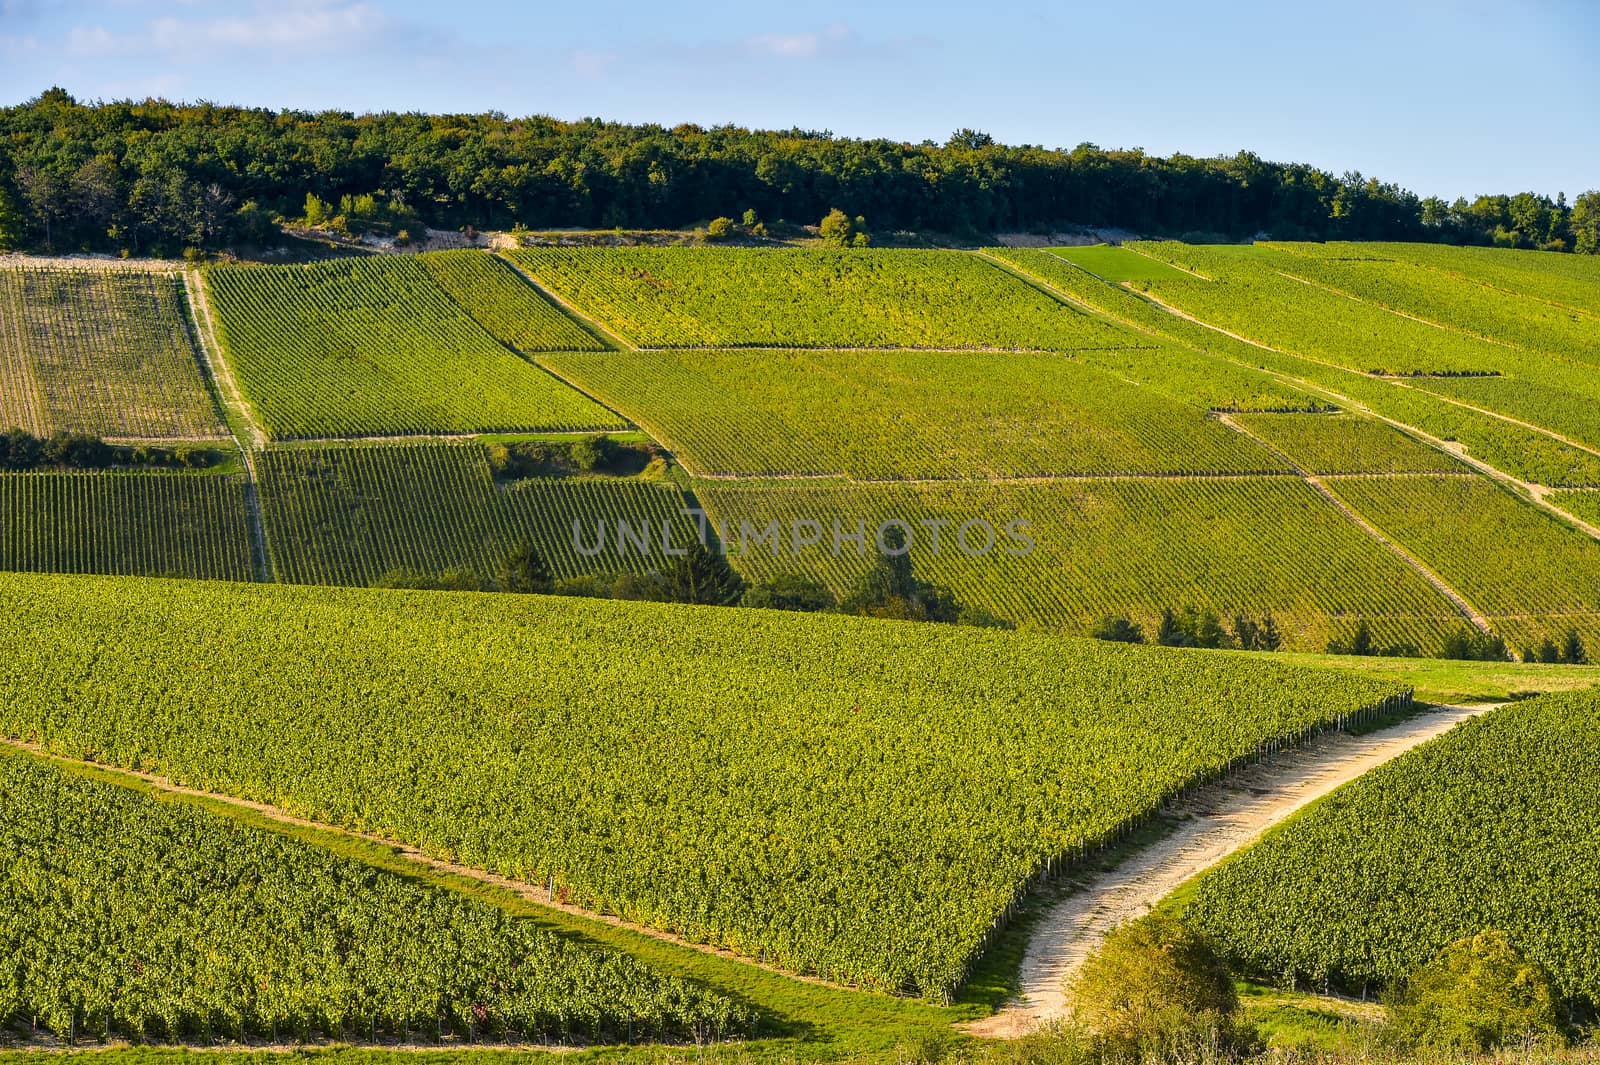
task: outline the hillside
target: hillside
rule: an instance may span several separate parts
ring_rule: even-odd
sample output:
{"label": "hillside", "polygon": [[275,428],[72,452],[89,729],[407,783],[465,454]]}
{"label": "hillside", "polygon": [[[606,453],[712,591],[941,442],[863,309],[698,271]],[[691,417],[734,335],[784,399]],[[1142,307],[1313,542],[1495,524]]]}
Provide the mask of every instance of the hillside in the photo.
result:
{"label": "hillside", "polygon": [[[0,476],[0,499],[13,516],[0,543],[0,568],[19,570],[178,575],[367,585],[399,570],[491,580],[507,551],[528,542],[562,579],[606,581],[663,567],[705,510],[707,536],[751,582],[804,573],[840,596],[873,561],[872,533],[885,522],[907,524],[914,567],[968,606],[1008,622],[1081,635],[1111,615],[1155,633],[1164,611],[1213,611],[1225,625],[1271,617],[1287,648],[1315,653],[1370,633],[1376,649],[1432,656],[1481,629],[1519,654],[1570,634],[1600,642],[1600,557],[1589,491],[1600,487],[1600,434],[1587,427],[1600,275],[1586,258],[1401,244],[1142,245],[960,251],[703,248],[466,250],[285,266],[219,265],[178,277],[170,267],[6,260],[12,341],[0,348],[0,369],[19,385],[8,415],[20,429],[92,431],[112,441],[180,446],[206,432],[239,457],[210,470],[62,469],[45,462]],[[554,459],[507,467],[495,447],[574,448],[598,431],[624,434],[639,461],[615,469]],[[640,535],[640,551],[589,553],[577,541],[624,527]],[[95,402],[71,409],[48,397],[88,389]],[[1462,531],[1433,521],[1443,511],[1462,516]]]}

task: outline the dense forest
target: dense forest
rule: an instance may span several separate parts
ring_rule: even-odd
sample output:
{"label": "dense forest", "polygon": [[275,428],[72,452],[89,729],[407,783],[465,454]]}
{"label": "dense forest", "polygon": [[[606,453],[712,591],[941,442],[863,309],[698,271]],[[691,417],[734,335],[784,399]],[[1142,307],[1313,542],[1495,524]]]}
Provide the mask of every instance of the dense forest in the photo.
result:
{"label": "dense forest", "polygon": [[1070,150],[1001,145],[983,133],[962,129],[943,144],[836,138],[827,132],[660,126],[481,115],[307,113],[153,101],[82,104],[59,88],[0,112],[0,248],[174,255],[187,248],[214,249],[269,240],[278,219],[298,220],[340,203],[394,220],[445,228],[684,228],[724,215],[813,224],[833,207],[863,218],[874,232],[913,230],[973,239],[998,232],[1089,225],[1194,239],[1248,238],[1429,240],[1594,252],[1600,249],[1600,193],[1589,192],[1568,203],[1529,193],[1444,202],[1354,173],[1340,177],[1304,164],[1269,163],[1249,153],[1220,158],[1164,157],[1085,144]]}

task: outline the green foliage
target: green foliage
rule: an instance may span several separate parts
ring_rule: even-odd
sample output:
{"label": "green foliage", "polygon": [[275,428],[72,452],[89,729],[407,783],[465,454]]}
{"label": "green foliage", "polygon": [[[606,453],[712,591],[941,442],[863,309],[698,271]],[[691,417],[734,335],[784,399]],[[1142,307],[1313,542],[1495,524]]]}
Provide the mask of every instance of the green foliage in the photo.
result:
{"label": "green foliage", "polygon": [[823,218],[819,226],[819,234],[825,242],[840,247],[848,247],[852,242],[855,232],[855,227],[850,217],[839,208],[832,208]]}
{"label": "green foliage", "polygon": [[1286,737],[1397,695],[1399,687],[1235,657],[1186,655],[1043,635],[942,626],[887,625],[849,617],[519,596],[449,596],[418,592],[148,582],[0,575],[0,666],[8,696],[0,705],[0,734],[32,736],[52,750],[150,770],[186,784],[276,804],[307,817],[363,829],[517,879],[556,886],[569,902],[837,980],[937,995],[952,989],[1035,876],[1114,835],[1189,784]]}
{"label": "green foliage", "polygon": [[705,239],[712,242],[720,242],[728,240],[736,235],[733,219],[724,216],[720,216],[711,220],[706,227]]}
{"label": "green foliage", "polygon": [[[219,335],[246,396],[269,433],[276,438],[424,432],[620,428],[614,415],[508,350],[445,292],[420,256],[385,256],[335,260],[297,266],[221,265],[207,269],[207,290],[215,311]],[[486,317],[504,327],[506,289],[496,286],[481,290]],[[543,304],[544,320],[576,329],[553,308]],[[529,290],[522,306],[535,310],[542,302]],[[504,287],[520,285],[515,277],[502,277]],[[451,259],[450,270],[470,261]]]}
{"label": "green foliage", "polygon": [[1280,472],[1289,465],[1189,405],[1105,372],[1053,354],[893,351],[874,352],[869,359],[850,351],[695,350],[549,355],[544,360],[569,381],[652,430],[692,470],[721,474],[838,473],[860,478],[1028,477],[1072,473]]}
{"label": "green foliage", "polygon": [[[1108,614],[1123,614],[1152,634],[1173,597],[1223,618],[1271,614],[1286,648],[1320,651],[1347,626],[1365,618],[1384,644],[1437,647],[1460,619],[1456,607],[1393,554],[1374,549],[1372,539],[1300,479],[1264,477],[1246,480],[1157,478],[1092,482],[895,484],[808,482],[737,484],[722,480],[696,482],[695,494],[715,520],[736,567],[753,583],[793,570],[809,574],[842,598],[873,561],[872,532],[888,521],[911,525],[913,562],[922,578],[1008,621],[1080,633]],[[970,528],[963,551],[960,529],[975,520],[995,531],[992,550],[982,551],[987,537],[981,525]]]}
{"label": "green foliage", "polygon": [[8,252],[21,248],[25,240],[25,216],[17,204],[15,199],[4,185],[0,183],[0,252]]}
{"label": "green foliage", "polygon": [[1093,638],[1106,641],[1136,644],[1145,643],[1145,635],[1142,626],[1123,615],[1109,615],[1096,622],[1090,634]]}
{"label": "green foliage", "polygon": [[548,564],[531,543],[521,542],[506,555],[501,564],[497,577],[498,588],[502,591],[521,594],[546,594],[552,590],[554,577]]}
{"label": "green foliage", "polygon": [[839,608],[844,613],[869,617],[949,623],[956,622],[960,616],[960,605],[949,591],[920,580],[914,573],[909,537],[900,523],[881,526],[875,538],[876,553],[870,566],[841,598]]}
{"label": "green foliage", "polygon": [[114,265],[68,267],[24,262],[0,264],[0,425],[15,425],[41,435],[57,430],[146,439],[216,437],[224,434],[193,346],[185,314],[182,280],[173,272]]}
{"label": "green foliage", "polygon": [[1241,614],[1235,616],[1232,632],[1233,645],[1242,650],[1253,651],[1277,651],[1283,648],[1283,637],[1272,614],[1268,612],[1258,619]]}
{"label": "green foliage", "polygon": [[[368,585],[393,568],[407,567],[435,574],[453,566],[493,575],[511,550],[526,541],[547,562],[556,578],[619,570],[639,572],[658,566],[663,558],[662,529],[671,529],[671,542],[681,548],[695,540],[695,525],[683,514],[684,497],[671,485],[627,480],[535,477],[502,488],[496,484],[490,450],[471,443],[268,451],[257,457],[263,515],[280,580],[296,583]],[[622,540],[622,525],[642,533],[642,543]],[[533,454],[516,443],[503,461]]]}
{"label": "green foliage", "polygon": [[740,604],[746,607],[811,612],[833,609],[837,604],[836,597],[825,585],[801,573],[785,572],[746,589]]}
{"label": "green foliage", "polygon": [[1138,918],[1113,930],[1073,976],[1069,990],[1073,1020],[1097,1036],[1107,1059],[1114,1061],[1144,1061],[1206,1050],[1226,1056],[1253,1047],[1253,1033],[1237,1019],[1239,1000],[1227,970],[1206,941],[1175,918],[1157,913]]}
{"label": "green foliage", "polygon": [[182,576],[241,581],[254,579],[244,481],[239,477],[218,475],[51,471],[0,474],[0,569],[44,572]]}
{"label": "green foliage", "polygon": [[1185,605],[1181,611],[1175,612],[1169,608],[1163,608],[1154,641],[1162,646],[1213,649],[1229,648],[1234,645],[1217,612]]}
{"label": "green foliage", "polygon": [[308,192],[305,196],[303,207],[303,219],[306,225],[313,227],[319,227],[328,221],[331,215],[331,209],[329,205],[314,193]]}
{"label": "green foliage", "polygon": [[1488,930],[1445,946],[1437,957],[1410,976],[1389,1006],[1391,1025],[1410,1044],[1474,1051],[1535,1043],[1562,1044],[1555,993],[1548,974],[1538,965],[1527,960],[1504,932]]}
{"label": "green foliage", "polygon": [[1509,657],[1504,638],[1492,633],[1486,633],[1474,628],[1463,627],[1446,636],[1439,657],[1455,660],[1488,661],[1507,661]]}
{"label": "green foliage", "polygon": [[1046,350],[1134,346],[1138,341],[1023,283],[982,258],[959,252],[931,250],[872,251],[757,248],[640,248],[523,249],[507,256],[548,288],[640,347],[975,348]]}
{"label": "green foliage", "polygon": [[572,1031],[614,1037],[631,1023],[661,1039],[737,1033],[751,1024],[749,1012],[720,996],[657,973],[625,955],[584,947],[475,901],[180,802],[164,801],[12,752],[0,754],[0,935],[8,944],[8,986],[0,990],[0,1022],[35,1018],[60,1035],[79,1030],[180,1040],[318,1032],[338,1039],[348,1024],[360,1031],[442,1030],[560,1036]]}
{"label": "green foliage", "polygon": [[1224,955],[1268,978],[1329,980],[1348,989],[1398,982],[1450,944],[1490,927],[1502,930],[1551,975],[1561,996],[1600,1002],[1600,960],[1594,949],[1600,924],[1600,872],[1593,861],[1600,835],[1600,748],[1592,741],[1600,696],[1592,691],[1540,697],[1494,710],[1350,783],[1202,879],[1185,919],[1212,938]]}

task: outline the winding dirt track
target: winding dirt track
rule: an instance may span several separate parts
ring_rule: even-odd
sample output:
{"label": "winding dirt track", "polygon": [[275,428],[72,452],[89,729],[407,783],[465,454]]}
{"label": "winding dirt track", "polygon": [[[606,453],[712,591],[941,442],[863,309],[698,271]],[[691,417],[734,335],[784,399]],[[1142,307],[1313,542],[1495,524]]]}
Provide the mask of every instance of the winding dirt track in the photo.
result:
{"label": "winding dirt track", "polygon": [[1183,883],[1255,841],[1264,832],[1335,789],[1492,707],[1484,705],[1469,707],[1439,707],[1368,735],[1329,734],[1304,747],[1278,753],[1203,789],[1172,812],[1181,820],[1175,831],[1088,882],[1053,905],[1034,928],[1021,966],[1018,995],[997,1013],[967,1027],[972,1034],[992,1038],[1014,1038],[1063,1015],[1068,1007],[1064,983],[1112,928],[1147,911]]}

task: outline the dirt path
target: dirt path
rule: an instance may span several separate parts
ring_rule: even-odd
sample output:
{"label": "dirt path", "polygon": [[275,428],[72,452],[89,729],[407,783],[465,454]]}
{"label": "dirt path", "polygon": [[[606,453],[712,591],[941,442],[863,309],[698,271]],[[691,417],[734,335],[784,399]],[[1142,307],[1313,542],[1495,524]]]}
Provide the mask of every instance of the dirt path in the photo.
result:
{"label": "dirt path", "polygon": [[[252,544],[253,564],[256,579],[263,583],[275,583],[276,576],[266,534],[255,456],[266,444],[266,434],[255,421],[229,366],[222,354],[200,271],[185,269],[182,274],[201,358],[220,395],[227,415],[223,420],[239,448],[245,475],[244,496]],[[245,427],[244,439],[239,438],[238,425]]]}
{"label": "dirt path", "polygon": [[1068,1006],[1063,984],[1111,928],[1146,912],[1183,883],[1255,841],[1264,832],[1333,790],[1493,706],[1471,707],[1443,707],[1421,713],[1397,725],[1364,736],[1332,733],[1305,746],[1273,755],[1199,791],[1174,812],[1182,819],[1177,830],[1061,900],[1046,912],[1034,930],[1021,965],[1018,997],[992,1016],[968,1027],[973,1034],[991,1038],[1015,1038],[1046,1021],[1062,1016]]}

